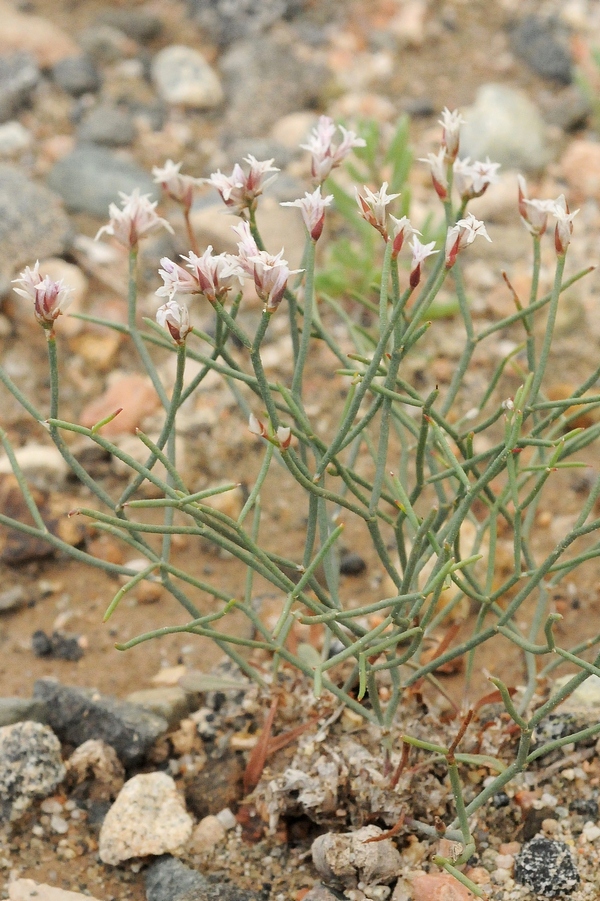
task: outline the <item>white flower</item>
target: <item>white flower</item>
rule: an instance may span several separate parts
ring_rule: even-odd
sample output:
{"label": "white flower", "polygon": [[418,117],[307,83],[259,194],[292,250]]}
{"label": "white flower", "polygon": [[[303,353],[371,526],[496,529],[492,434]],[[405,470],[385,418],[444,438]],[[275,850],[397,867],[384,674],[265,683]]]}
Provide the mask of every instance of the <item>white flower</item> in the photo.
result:
{"label": "white flower", "polygon": [[530,200],[527,195],[527,186],[524,178],[520,174],[517,176],[519,189],[518,198],[518,207],[522,222],[531,234],[538,237],[546,231],[548,214],[553,212],[555,202],[551,200]]}
{"label": "white flower", "polygon": [[200,293],[199,286],[197,281],[188,270],[166,257],[160,260],[162,268],[159,270],[159,274],[163,280],[164,284],[155,292],[157,296],[172,299],[175,293],[190,294]]}
{"label": "white flower", "polygon": [[410,278],[410,284],[411,288],[415,288],[419,283],[421,275],[421,263],[429,256],[440,252],[435,249],[435,241],[427,244],[422,244],[414,234],[411,245],[412,255]]}
{"label": "white flower", "polygon": [[277,429],[276,435],[281,449],[284,450],[288,449],[290,445],[292,435],[290,427],[279,426]]}
{"label": "white flower", "polygon": [[256,255],[249,260],[253,265],[253,276],[258,296],[265,302],[267,312],[272,313],[276,311],[284,295],[290,275],[298,273],[303,270],[289,270],[287,261],[282,258],[283,249],[276,256],[270,254],[265,251],[258,251]]}
{"label": "white flower", "polygon": [[254,277],[254,264],[251,260],[259,254],[259,249],[254,238],[251,233],[249,222],[243,220],[237,226],[232,226],[232,230],[236,233],[241,240],[237,243],[238,251],[237,258],[239,263],[245,274]]}
{"label": "white flower", "polygon": [[311,166],[311,171],[314,179],[320,184],[327,178],[333,168],[337,168],[355,147],[364,147],[366,142],[352,131],[347,130],[339,125],[339,129],[342,134],[342,141],[336,147],[333,143],[336,127],[332,119],[326,116],[321,116],[316,126],[309,135],[307,143],[300,146],[310,152],[312,157]]}
{"label": "white flower", "polygon": [[333,195],[321,196],[321,186],[319,185],[313,193],[306,192],[304,197],[291,202],[284,202],[280,204],[283,206],[292,206],[300,208],[305,225],[313,241],[317,241],[321,234],[323,229],[325,213],[325,208],[330,205],[333,200]]}
{"label": "white flower", "polygon": [[557,253],[561,255],[565,254],[571,239],[573,231],[573,219],[578,214],[579,208],[571,213],[565,199],[564,195],[560,195],[553,204],[551,212],[557,221],[555,229],[555,246]]}
{"label": "white flower", "polygon": [[181,258],[187,261],[187,266],[198,285],[199,290],[212,304],[216,301],[223,303],[230,289],[242,286],[244,273],[235,256],[227,253],[213,254],[213,248],[209,245],[201,257],[192,252]]}
{"label": "white flower", "polygon": [[140,238],[157,228],[162,227],[173,233],[171,225],[163,218],[159,217],[156,213],[157,202],[151,202],[149,193],[141,196],[137,187],[130,196],[119,191],[122,207],[121,211],[113,202],[109,207],[110,223],[101,228],[96,235],[96,241],[104,233],[114,236],[124,246],[131,249],[136,247]]}
{"label": "white flower", "polygon": [[62,314],[72,301],[73,288],[64,285],[63,280],[53,281],[49,276],[41,277],[39,271],[39,261],[36,261],[33,270],[28,266],[22,271],[19,277],[13,280],[13,284],[21,286],[14,288],[15,293],[34,302],[34,313],[38,321],[45,329],[51,329],[57,317]]}
{"label": "white flower", "polygon": [[187,175],[181,175],[180,170],[182,163],[175,163],[169,159],[162,168],[158,167],[153,168],[154,181],[162,186],[163,190],[175,201],[182,204],[188,211],[192,204],[194,188],[203,184],[204,180]]}
{"label": "white flower", "polygon": [[421,158],[418,160],[425,163],[430,167],[433,185],[440,199],[444,201],[448,199],[448,166],[445,148],[441,147],[437,154],[429,153],[426,158]]}
{"label": "white flower", "polygon": [[168,329],[174,341],[178,344],[183,344],[192,327],[190,323],[189,312],[186,305],[180,305],[174,300],[170,300],[158,309],[156,315],[156,321],[162,327]]}
{"label": "white flower", "polygon": [[248,427],[250,432],[255,435],[259,437],[268,437],[268,432],[264,425],[255,415],[251,413],[249,417],[249,422]]}
{"label": "white flower", "polygon": [[258,161],[252,154],[243,159],[249,166],[249,171],[246,175],[241,166],[236,163],[230,176],[226,176],[218,170],[205,181],[217,189],[224,203],[238,216],[256,208],[257,199],[264,190],[274,179],[276,175],[265,177],[269,172],[276,173],[280,170],[272,165],[273,159],[266,161]]}
{"label": "white flower", "polygon": [[364,189],[366,196],[364,198],[355,188],[356,198],[361,216],[381,233],[386,240],[387,238],[387,214],[386,207],[401,194],[387,194],[388,183],[384,182],[378,192],[373,192],[364,185]]}
{"label": "white flower", "polygon": [[442,117],[439,121],[443,128],[443,136],[442,141],[446,159],[452,161],[457,157],[459,146],[460,128],[466,121],[458,111],[451,111],[446,108],[442,111]]}
{"label": "white flower", "polygon": [[454,183],[461,198],[468,200],[482,195],[490,184],[496,183],[500,180],[497,174],[500,164],[493,163],[487,158],[485,162],[481,161],[470,162],[470,158],[456,159],[453,164]]}
{"label": "white flower", "polygon": [[458,221],[455,225],[448,229],[445,247],[445,262],[446,268],[451,268],[456,261],[456,257],[461,250],[473,243],[477,236],[481,236],[491,242],[491,239],[487,233],[484,223],[469,213],[465,218]]}
{"label": "white flower", "polygon": [[399,219],[391,215],[390,219],[393,224],[392,226],[393,256],[397,257],[404,243],[414,235],[421,235],[421,232],[415,229],[410,222],[410,220],[405,216]]}

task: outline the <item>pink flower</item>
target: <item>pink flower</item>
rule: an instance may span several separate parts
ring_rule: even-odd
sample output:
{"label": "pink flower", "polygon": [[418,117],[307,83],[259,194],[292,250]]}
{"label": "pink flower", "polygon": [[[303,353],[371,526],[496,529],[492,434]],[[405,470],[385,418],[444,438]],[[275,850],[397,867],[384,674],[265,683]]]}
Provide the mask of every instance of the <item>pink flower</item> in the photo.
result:
{"label": "pink flower", "polygon": [[552,212],[554,207],[554,201],[550,200],[530,200],[527,195],[527,189],[525,180],[521,175],[517,175],[519,188],[518,199],[518,207],[522,222],[532,235],[538,237],[544,234],[547,226],[547,215]]}
{"label": "pink flower", "polygon": [[355,147],[364,147],[366,142],[352,131],[347,130],[341,126],[337,126],[342,134],[342,140],[336,147],[333,143],[336,127],[332,119],[326,116],[321,116],[316,127],[311,131],[306,144],[300,145],[302,149],[309,151],[312,157],[311,170],[313,178],[320,184],[325,180],[333,169],[339,166]]}
{"label": "pink flower", "polygon": [[198,283],[189,271],[165,256],[160,261],[162,269],[159,269],[159,274],[163,280],[164,284],[155,292],[157,296],[172,299],[175,293],[188,294],[193,294],[200,293]]}
{"label": "pink flower", "polygon": [[322,233],[324,222],[325,208],[330,205],[333,200],[333,195],[328,195],[325,197],[321,197],[321,186],[319,185],[313,193],[306,192],[304,197],[291,202],[284,202],[280,204],[283,206],[294,206],[300,208],[304,222],[312,240],[316,242]]}
{"label": "pink flower", "polygon": [[28,266],[22,271],[19,277],[13,280],[13,284],[21,285],[14,288],[14,292],[34,303],[34,313],[39,323],[46,329],[52,329],[56,319],[72,302],[72,288],[64,285],[63,280],[53,281],[49,276],[41,277],[39,273],[39,261],[36,261],[33,270]]}
{"label": "pink flower", "polygon": [[389,219],[393,222],[392,229],[392,237],[393,245],[392,256],[396,258],[405,242],[414,235],[421,235],[421,232],[415,229],[410,222],[410,220],[405,216],[400,219],[390,215]]}
{"label": "pink flower", "polygon": [[174,341],[180,345],[184,343],[187,336],[192,329],[190,322],[188,308],[184,305],[179,305],[173,298],[158,309],[156,315],[156,321],[162,327],[168,329]]}
{"label": "pink flower", "polygon": [[290,275],[298,273],[303,270],[289,270],[287,261],[282,258],[283,249],[275,256],[264,251],[259,251],[251,260],[254,266],[253,273],[254,281],[258,295],[265,303],[267,312],[272,313],[276,311],[284,295]]}
{"label": "pink flower", "polygon": [[367,197],[363,197],[355,188],[357,202],[361,216],[370,224],[380,232],[386,241],[387,239],[387,214],[386,207],[395,199],[401,195],[399,194],[387,195],[388,182],[384,182],[378,192],[373,192],[365,186],[363,187]]}
{"label": "pink flower", "polygon": [[201,257],[192,252],[185,256],[180,257],[186,262],[186,270],[168,258],[161,258],[162,267],[159,271],[164,283],[155,293],[159,296],[167,296],[171,301],[176,293],[191,294],[202,294],[212,303],[218,302],[223,303],[229,291],[236,286],[241,288],[244,272],[235,256],[225,253],[214,255],[210,245]]}
{"label": "pink flower", "polygon": [[473,243],[476,237],[481,236],[491,242],[491,239],[487,233],[484,223],[469,213],[465,218],[458,221],[455,225],[448,229],[445,248],[445,263],[447,270],[455,264],[458,253],[467,246]]}
{"label": "pink flower", "polygon": [[182,163],[175,163],[169,159],[162,168],[158,167],[153,168],[154,181],[162,186],[163,190],[167,193],[170,198],[179,203],[188,211],[192,205],[194,188],[198,187],[203,183],[203,179],[181,174],[180,170]]}
{"label": "pink flower", "polygon": [[157,228],[162,227],[173,233],[172,227],[165,219],[158,216],[155,211],[158,203],[150,201],[150,194],[141,195],[136,187],[130,196],[120,191],[122,208],[120,211],[114,202],[109,205],[110,223],[101,228],[96,235],[96,240],[104,233],[114,236],[121,244],[130,249],[136,248],[140,238]]}
{"label": "pink flower", "polygon": [[487,158],[485,162],[477,161],[471,164],[468,157],[463,160],[456,159],[453,165],[454,183],[460,196],[465,201],[482,195],[490,184],[497,183],[499,179],[497,171],[501,164],[493,163]]}
{"label": "pink flower", "polygon": [[280,170],[272,165],[273,159],[266,161],[257,161],[253,155],[248,155],[244,160],[250,167],[248,174],[245,174],[241,166],[236,163],[230,176],[226,176],[219,170],[208,178],[205,182],[216,188],[225,204],[236,214],[241,216],[247,211],[252,211],[256,209],[257,199],[276,176],[265,177],[269,172],[276,173]]}
{"label": "pink flower", "polygon": [[439,198],[443,201],[448,200],[448,191],[449,187],[447,171],[448,167],[445,147],[441,147],[437,154],[429,153],[426,158],[420,158],[420,161],[425,162],[430,168],[433,185]]}
{"label": "pink flower", "polygon": [[251,259],[259,255],[259,249],[254,238],[251,233],[250,226],[247,221],[242,221],[236,226],[232,226],[232,230],[236,233],[241,240],[237,243],[238,251],[237,258],[239,263],[245,274],[254,277],[254,264]]}
{"label": "pink flower", "polygon": [[442,117],[439,121],[443,128],[443,133],[442,142],[445,155],[447,161],[454,161],[457,157],[459,146],[460,129],[461,125],[465,124],[465,120],[458,111],[449,111],[446,107],[442,112]]}
{"label": "pink flower", "polygon": [[435,241],[427,244],[422,244],[414,234],[411,245],[412,257],[410,276],[410,288],[416,288],[420,281],[421,275],[421,263],[429,256],[440,252],[435,249]]}
{"label": "pink flower", "polygon": [[556,252],[560,255],[564,255],[570,242],[573,231],[573,220],[580,210],[576,210],[571,213],[565,199],[564,195],[560,195],[554,203],[551,211],[556,220],[555,235],[555,244]]}

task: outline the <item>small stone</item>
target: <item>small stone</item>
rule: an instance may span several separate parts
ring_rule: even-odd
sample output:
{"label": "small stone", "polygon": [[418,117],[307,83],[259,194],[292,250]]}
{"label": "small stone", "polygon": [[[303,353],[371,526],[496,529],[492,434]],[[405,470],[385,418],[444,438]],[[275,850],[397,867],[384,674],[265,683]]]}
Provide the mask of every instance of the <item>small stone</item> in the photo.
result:
{"label": "small stone", "polygon": [[[69,471],[68,466],[57,448],[47,445],[29,444],[14,450],[17,462],[27,479],[31,483],[40,490],[48,490],[52,487],[60,486],[64,481]],[[12,472],[12,466],[7,456],[0,456],[0,475],[5,475]]]}
{"label": "small stone", "polygon": [[107,148],[94,145],[78,145],[71,153],[59,160],[53,167],[48,176],[48,183],[63,199],[70,212],[83,212],[101,218],[108,218],[109,203],[119,203],[119,191],[129,195],[137,186],[142,194],[150,194],[153,199],[158,199],[157,187],[147,173],[135,164],[116,155]]}
{"label": "small stone", "polygon": [[367,839],[380,836],[383,830],[376,826],[367,826],[350,833],[326,833],[317,837],[312,844],[311,851],[314,867],[327,884],[344,886],[349,889],[356,888],[359,882],[378,885],[390,883],[400,871],[402,864],[402,859],[391,839],[368,843]]}
{"label": "small stone", "polygon": [[225,830],[229,831],[237,826],[237,821],[232,811],[228,808],[225,808],[216,814],[216,817],[219,821]]}
{"label": "small stone", "polygon": [[186,787],[186,800],[193,813],[200,819],[211,814],[215,815],[225,807],[233,807],[237,810],[237,805],[244,793],[242,784],[243,772],[243,766],[237,754],[229,752],[219,759],[209,759],[202,771],[194,775],[193,780]]}
{"label": "small stone", "polygon": [[589,799],[577,798],[572,801],[569,806],[569,811],[582,816],[589,820],[597,820],[598,818],[599,808],[597,800],[590,798]]}
{"label": "small stone", "polygon": [[144,418],[154,412],[159,405],[159,399],[149,378],[136,373],[130,373],[116,378],[102,395],[91,402],[80,413],[80,424],[91,428],[95,424],[120,408],[121,412],[111,421],[102,427],[101,434],[108,439],[125,433],[133,433],[141,424]]}
{"label": "small stone", "polygon": [[78,97],[86,93],[96,93],[100,88],[103,81],[91,57],[85,53],[75,56],[66,58],[58,62],[52,69],[52,77],[56,84],[70,95]]}
{"label": "small stone", "polygon": [[65,773],[65,768],[62,762],[60,742],[49,726],[27,720],[0,728],[0,822],[17,820],[30,805],[33,799],[48,797],[63,780]]}
{"label": "small stone", "polygon": [[169,741],[172,745],[174,754],[178,756],[189,754],[200,745],[200,741],[195,722],[189,718],[183,718],[179,724],[179,728],[175,731],[169,734]]}
{"label": "small stone", "polygon": [[366,563],[362,557],[356,552],[345,552],[341,554],[339,568],[341,574],[346,575],[358,575],[362,573],[366,570]]}
{"label": "small stone", "polygon": [[80,45],[97,65],[108,65],[117,63],[128,58],[135,58],[139,50],[136,42],[132,40],[120,29],[107,24],[96,24],[85,28],[79,35]]}
{"label": "small stone", "polygon": [[42,702],[26,698],[8,697],[6,698],[0,698],[0,727],[6,726],[29,720],[46,724],[46,707]]}
{"label": "small stone", "polygon": [[69,826],[68,822],[62,817],[56,814],[51,815],[50,826],[53,831],[58,834],[65,834],[68,832]]}
{"label": "small stone", "polygon": [[131,693],[126,697],[126,701],[139,706],[167,720],[170,728],[178,724],[188,713],[187,693],[181,687],[164,687],[139,690]]}
{"label": "small stone", "polygon": [[32,634],[32,649],[36,657],[49,657],[55,659],[61,659],[76,662],[84,655],[84,649],[78,637],[74,636],[70,637],[55,631],[50,637],[42,630],[38,630]]}
{"label": "small stone", "polygon": [[507,168],[516,168],[534,172],[543,169],[550,157],[546,127],[538,110],[525,94],[506,85],[486,84],[479,89],[475,104],[465,112],[466,123],[461,130],[461,156],[468,156],[472,159],[483,160],[487,157]]}
{"label": "small stone", "polygon": [[113,801],[123,787],[125,771],[113,747],[100,740],[91,739],[83,743],[76,749],[68,760],[66,766],[66,781],[68,786],[80,786],[85,783],[88,787],[87,796],[90,801]]}
{"label": "small stone", "polygon": [[588,842],[593,842],[600,838],[600,827],[596,825],[590,821],[589,821],[584,824],[582,834]]}
{"label": "small stone", "polygon": [[89,894],[83,894],[36,882],[31,879],[18,879],[8,883],[8,893],[9,901],[98,901]]}
{"label": "small stone", "polygon": [[161,98],[170,105],[179,105],[193,109],[212,109],[220,105],[223,100],[223,90],[218,76],[198,50],[182,45],[171,45],[160,51],[154,58],[152,64],[152,79]]}
{"label": "small stone", "polygon": [[126,107],[104,102],[94,107],[84,116],[77,132],[78,141],[118,147],[130,145],[136,139],[136,130],[131,113]]}
{"label": "small stone", "polygon": [[4,158],[14,157],[31,147],[33,140],[31,132],[26,129],[20,122],[12,120],[0,125],[0,156]]}
{"label": "small stone", "polygon": [[[27,593],[22,585],[15,585],[0,591],[0,613],[3,613],[19,609],[27,603],[28,598]],[[6,723],[0,723],[0,725],[6,725]]]}
{"label": "small stone", "polygon": [[413,901],[472,901],[476,896],[451,875],[446,873],[414,873],[407,877],[412,886],[412,895]]}
{"label": "small stone", "polygon": [[564,843],[544,838],[536,838],[523,846],[522,850],[516,859],[515,872],[515,880],[521,884],[526,885],[538,894],[548,897],[559,897],[564,894],[572,892],[579,883],[580,878],[568,846]]}
{"label": "small stone", "polygon": [[113,747],[124,764],[131,765],[142,760],[156,739],[166,732],[168,725],[165,720],[135,705],[93,692],[64,686],[49,679],[43,679],[35,682],[33,697],[47,702],[49,723],[61,739],[77,746],[90,739],[101,739]]}
{"label": "small stone", "polygon": [[40,16],[21,13],[11,4],[2,0],[0,4],[0,20],[2,24],[0,31],[0,56],[6,56],[17,51],[27,52],[34,57],[38,66],[43,69],[50,68],[62,59],[78,54],[78,46],[69,35],[49,20]]}
{"label": "small stone", "polygon": [[176,901],[186,892],[198,888],[203,888],[208,885],[207,880],[198,872],[186,866],[180,861],[173,857],[165,855],[152,863],[145,872],[146,901]]}
{"label": "small stone", "polygon": [[209,815],[201,820],[194,829],[190,840],[189,847],[192,853],[205,853],[224,840],[226,835],[226,831],[218,818],[213,815]]}
{"label": "small stone", "polygon": [[104,863],[116,865],[133,857],[140,857],[178,851],[187,843],[192,831],[193,821],[186,811],[182,800],[171,777],[160,771],[136,776],[126,782],[102,824],[99,841],[99,855]]}
{"label": "small stone", "polygon": [[524,18],[513,31],[511,37],[511,45],[514,53],[520,58],[535,72],[542,77],[567,85],[572,82],[572,63],[568,47],[566,34],[561,35],[557,27],[550,20],[531,15]]}

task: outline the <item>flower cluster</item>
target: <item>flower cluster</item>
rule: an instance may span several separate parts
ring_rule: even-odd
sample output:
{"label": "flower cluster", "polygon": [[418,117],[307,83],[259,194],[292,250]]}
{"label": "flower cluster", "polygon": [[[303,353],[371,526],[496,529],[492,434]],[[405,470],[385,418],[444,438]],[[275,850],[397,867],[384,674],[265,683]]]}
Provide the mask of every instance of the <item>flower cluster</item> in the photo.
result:
{"label": "flower cluster", "polygon": [[130,195],[120,192],[122,210],[112,202],[109,207],[110,223],[101,228],[96,235],[96,241],[103,234],[114,236],[119,242],[129,249],[136,249],[140,238],[158,228],[163,227],[173,234],[173,229],[167,220],[157,215],[156,211],[157,201],[151,202],[149,194],[141,195],[137,187]]}
{"label": "flower cluster", "polygon": [[243,222],[239,226],[232,227],[240,239],[237,258],[240,266],[246,275],[253,278],[257,293],[260,298],[265,304],[266,311],[272,313],[276,311],[284,295],[290,275],[298,273],[303,270],[290,270],[287,262],[283,257],[283,248],[276,256],[259,249],[251,233],[248,222]]}
{"label": "flower cluster", "polygon": [[243,159],[249,166],[249,172],[246,174],[240,165],[236,163],[230,176],[226,176],[219,170],[206,179],[206,183],[211,185],[217,190],[226,206],[236,215],[243,216],[248,212],[252,212],[256,209],[257,199],[269,184],[275,179],[277,175],[267,177],[268,173],[276,173],[280,170],[272,165],[275,160],[259,161],[251,154]]}
{"label": "flower cluster", "polygon": [[33,268],[27,267],[21,273],[19,277],[13,280],[13,284],[21,286],[14,288],[15,293],[34,302],[34,313],[39,323],[46,329],[51,330],[57,317],[65,311],[72,301],[73,288],[64,285],[63,280],[55,281],[48,276],[42,277],[39,271],[39,261],[36,262]]}
{"label": "flower cluster", "polygon": [[337,126],[342,135],[342,141],[337,145],[333,144],[336,128],[334,121],[329,117],[324,115],[319,118],[317,126],[311,131],[306,144],[299,145],[311,154],[311,174],[318,185],[322,184],[334,168],[338,167],[354,148],[364,147],[366,143],[364,139],[358,137],[355,132],[346,129],[342,126]]}
{"label": "flower cluster", "polygon": [[223,303],[233,287],[241,288],[244,273],[236,257],[228,253],[214,254],[210,244],[201,256],[191,252],[180,257],[187,263],[185,268],[166,257],[160,260],[162,268],[158,270],[164,284],[156,292],[157,296],[172,299],[176,293],[189,294],[201,294],[212,303]]}
{"label": "flower cluster", "polygon": [[527,188],[524,178],[518,175],[518,201],[519,211],[523,224],[534,237],[542,237],[547,227],[547,215],[552,215],[556,220],[554,239],[557,253],[563,255],[568,248],[573,230],[573,220],[580,210],[570,211],[564,195],[560,195],[556,200],[547,200],[529,199],[527,195]]}

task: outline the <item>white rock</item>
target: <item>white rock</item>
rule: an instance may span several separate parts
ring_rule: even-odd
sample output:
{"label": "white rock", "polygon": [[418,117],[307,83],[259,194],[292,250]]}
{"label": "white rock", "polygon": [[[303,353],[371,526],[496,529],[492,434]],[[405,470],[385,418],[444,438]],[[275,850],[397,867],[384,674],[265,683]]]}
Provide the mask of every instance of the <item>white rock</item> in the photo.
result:
{"label": "white rock", "polygon": [[233,828],[237,825],[237,821],[232,811],[228,808],[224,808],[216,814],[216,817],[224,828],[224,829],[228,831]]}
{"label": "white rock", "polygon": [[43,883],[38,883],[31,879],[18,879],[8,884],[8,893],[9,901],[98,901],[92,896],[66,890]]}
{"label": "white rock", "polygon": [[367,840],[381,835],[383,830],[376,826],[366,826],[352,833],[327,833],[317,837],[313,843],[311,849],[314,866],[327,883],[336,883],[348,888],[356,887],[359,882],[371,886],[389,883],[401,871],[402,859],[390,838],[367,844]]}
{"label": "white rock", "polygon": [[[52,446],[29,444],[15,450],[15,456],[18,464],[28,481],[32,482],[36,487],[44,489],[55,488],[64,480],[68,472],[68,467],[58,449]],[[13,471],[8,457],[4,455],[0,457],[0,475],[8,474]]]}
{"label": "white rock", "polygon": [[0,127],[0,156],[5,157],[12,157],[27,149],[32,144],[32,135],[20,122],[13,120],[3,123]]}
{"label": "white rock", "polygon": [[223,90],[218,76],[200,53],[189,46],[171,45],[160,51],[154,58],[151,71],[153,82],[162,99],[168,104],[179,105],[195,109],[211,109],[219,105],[223,99]]}
{"label": "white rock", "polygon": [[193,823],[171,777],[161,772],[136,775],[126,783],[108,812],[101,828],[99,840],[99,855],[104,863],[116,865],[129,858],[180,852],[191,836]]}

